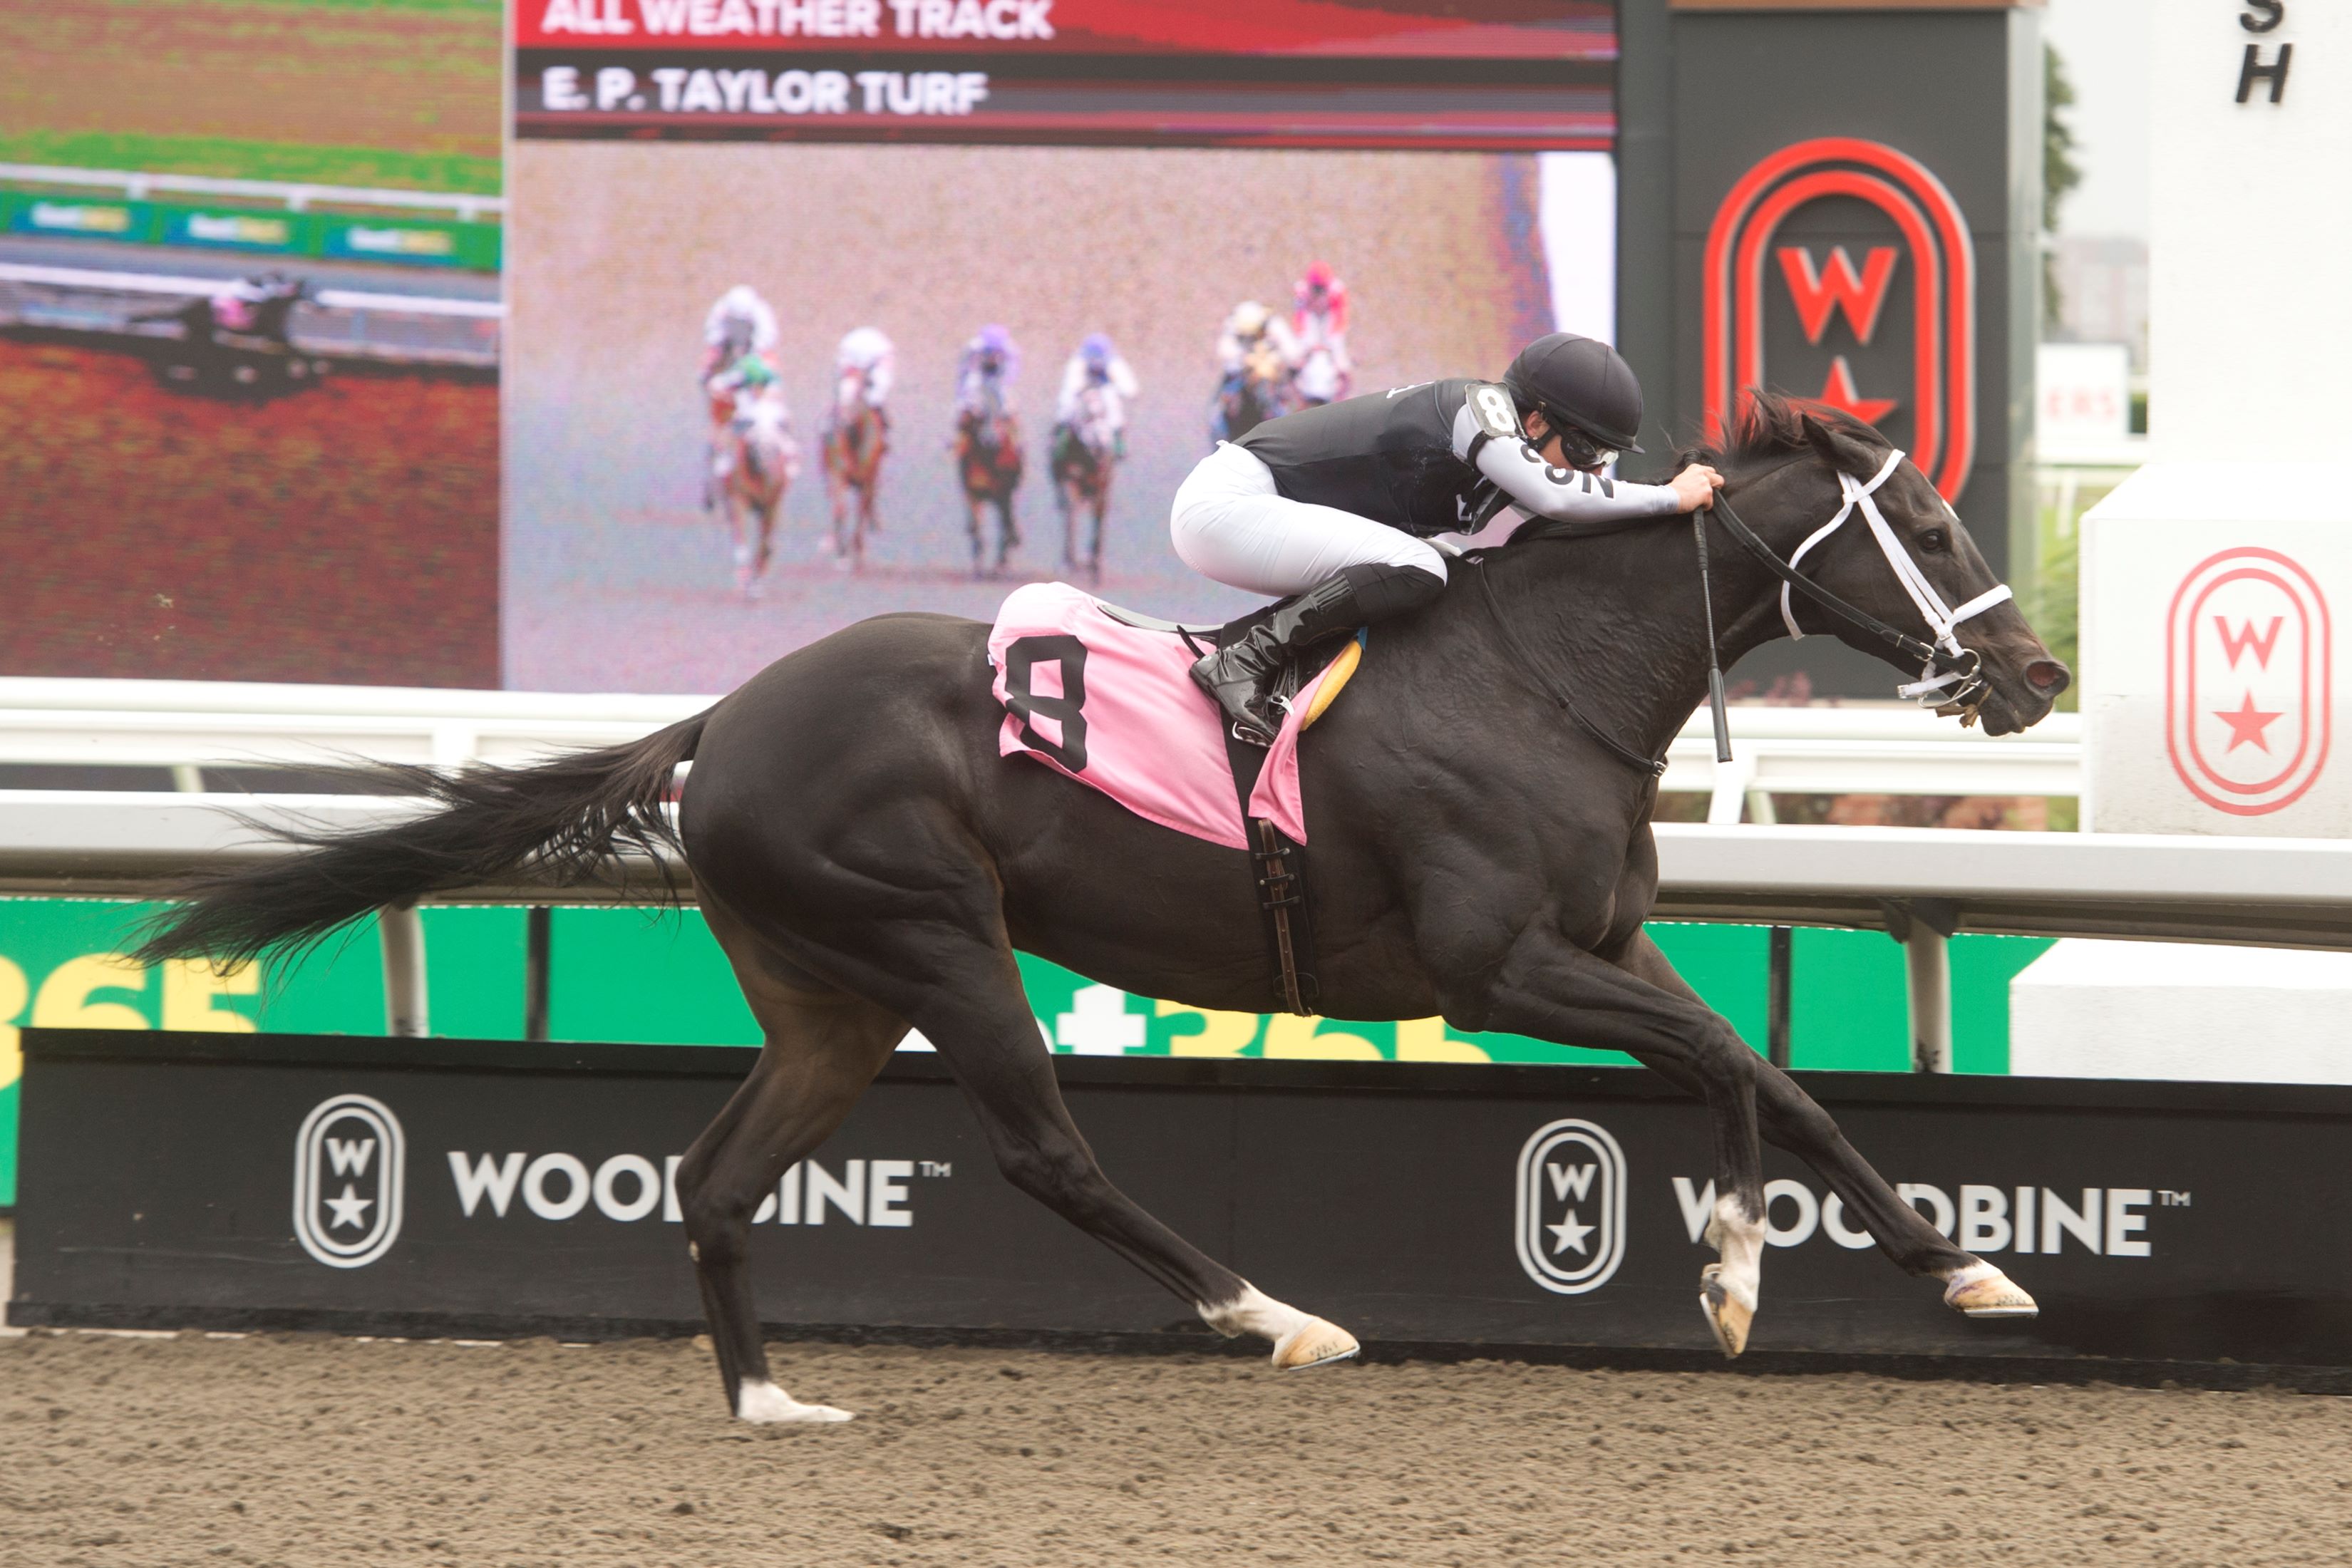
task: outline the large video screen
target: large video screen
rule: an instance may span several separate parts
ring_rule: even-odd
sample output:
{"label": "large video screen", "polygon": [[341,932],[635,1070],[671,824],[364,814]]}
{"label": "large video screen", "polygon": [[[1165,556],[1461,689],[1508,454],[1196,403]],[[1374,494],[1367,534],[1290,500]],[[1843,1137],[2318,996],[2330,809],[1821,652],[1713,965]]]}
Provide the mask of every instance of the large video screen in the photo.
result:
{"label": "large video screen", "polygon": [[498,374],[501,343],[501,9],[497,0],[373,0],[362,5],[265,0],[109,0],[108,5],[7,7],[0,18],[0,675],[498,685]]}
{"label": "large video screen", "polygon": [[1613,336],[1612,10],[1607,4],[1318,0],[1193,6],[1119,0],[526,0],[517,8],[501,631],[504,683],[535,689],[723,691],[784,651],[871,614],[909,607],[988,617],[1016,582],[1061,576],[1156,615],[1220,619],[1250,603],[1181,565],[1166,537],[1171,493],[1216,438],[1302,404],[1447,374],[1496,374],[1521,342],[1558,326]]}

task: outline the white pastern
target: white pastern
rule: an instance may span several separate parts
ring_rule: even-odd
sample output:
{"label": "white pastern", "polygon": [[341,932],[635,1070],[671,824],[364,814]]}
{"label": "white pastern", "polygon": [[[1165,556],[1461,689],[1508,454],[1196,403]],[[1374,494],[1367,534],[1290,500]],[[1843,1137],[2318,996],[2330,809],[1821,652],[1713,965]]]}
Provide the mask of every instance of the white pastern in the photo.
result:
{"label": "white pastern", "polygon": [[1201,1316],[1213,1329],[1230,1339],[1247,1332],[1274,1342],[1273,1361],[1277,1369],[1296,1370],[1356,1356],[1360,1348],[1354,1337],[1335,1325],[1280,1302],[1246,1285],[1242,1295],[1228,1304],[1201,1307]]}
{"label": "white pastern", "polygon": [[2038,1316],[2038,1307],[2032,1298],[1993,1265],[1979,1261],[1942,1276],[1946,1282],[1945,1304],[1972,1318],[2019,1318]]}
{"label": "white pastern", "polygon": [[740,1419],[755,1424],[818,1424],[845,1422],[855,1418],[851,1412],[822,1405],[807,1405],[795,1401],[781,1387],[770,1382],[747,1380],[740,1385],[736,1414]]}
{"label": "white pastern", "polygon": [[1734,1194],[1718,1197],[1706,1238],[1717,1248],[1722,1261],[1714,1278],[1728,1296],[1753,1313],[1758,1308],[1764,1227],[1761,1218],[1751,1219],[1743,1213]]}

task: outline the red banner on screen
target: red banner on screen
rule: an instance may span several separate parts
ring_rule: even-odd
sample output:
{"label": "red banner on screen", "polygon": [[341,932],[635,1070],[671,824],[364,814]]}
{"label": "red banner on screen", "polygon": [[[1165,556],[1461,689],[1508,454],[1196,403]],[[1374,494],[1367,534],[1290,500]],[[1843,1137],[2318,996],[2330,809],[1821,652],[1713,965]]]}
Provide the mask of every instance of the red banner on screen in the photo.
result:
{"label": "red banner on screen", "polygon": [[1445,6],[1441,0],[1253,0],[1249,3],[1183,4],[1162,0],[515,0],[515,42],[520,47],[712,48],[876,53],[1280,56],[1372,59],[1525,60],[1609,60],[1615,56],[1614,7],[1605,0],[1475,0]]}

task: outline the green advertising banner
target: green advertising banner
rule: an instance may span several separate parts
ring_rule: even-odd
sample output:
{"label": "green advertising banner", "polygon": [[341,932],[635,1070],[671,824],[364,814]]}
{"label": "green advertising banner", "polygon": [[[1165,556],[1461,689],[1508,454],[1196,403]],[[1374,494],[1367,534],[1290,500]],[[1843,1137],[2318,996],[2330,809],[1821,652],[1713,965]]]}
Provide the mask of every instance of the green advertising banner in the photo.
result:
{"label": "green advertising banner", "polygon": [[[0,1206],[15,1203],[20,1026],[379,1034],[384,1018],[381,952],[372,924],[338,937],[305,960],[222,977],[199,963],[142,969],[120,959],[148,905],[29,899],[0,900]],[[1308,1059],[1553,1063],[1622,1061],[1618,1056],[1509,1036],[1461,1034],[1436,1018],[1374,1023],[1223,1012],[1130,994],[1024,954],[1020,963],[1041,1032],[1057,1052]],[[630,909],[557,909],[552,921],[550,1029],[555,1038],[583,1041],[757,1045],[758,1030],[698,913]],[[1795,934],[1792,1058],[1798,1068],[1902,1070],[1909,1066],[1902,949],[1879,932],[1801,930]],[[454,908],[425,910],[432,1032],[448,1037],[520,1039],[523,1025],[524,910]],[[1651,932],[1695,987],[1754,1044],[1765,1040],[1768,932],[1761,927],[1659,924]],[[2039,939],[1959,936],[1952,945],[1956,1066],[1964,1072],[2007,1071],[2009,979],[2050,944]]]}
{"label": "green advertising banner", "polygon": [[497,271],[502,263],[502,227],[499,224],[404,217],[366,217],[327,212],[43,195],[21,191],[0,191],[0,226],[14,233],[90,238],[277,256],[302,256]]}

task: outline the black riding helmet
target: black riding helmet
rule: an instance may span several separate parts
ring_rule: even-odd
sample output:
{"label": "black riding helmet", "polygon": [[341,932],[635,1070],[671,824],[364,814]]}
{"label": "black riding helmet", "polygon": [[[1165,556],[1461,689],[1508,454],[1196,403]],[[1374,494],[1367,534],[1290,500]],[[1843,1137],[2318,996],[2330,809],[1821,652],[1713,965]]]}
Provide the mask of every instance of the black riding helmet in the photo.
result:
{"label": "black riding helmet", "polygon": [[1639,382],[1630,365],[1606,342],[1571,333],[1555,332],[1538,339],[1517,355],[1504,375],[1504,384],[1522,410],[1541,410],[1555,428],[1586,437],[1599,449],[1619,452],[1642,452],[1636,437],[1644,405]]}

